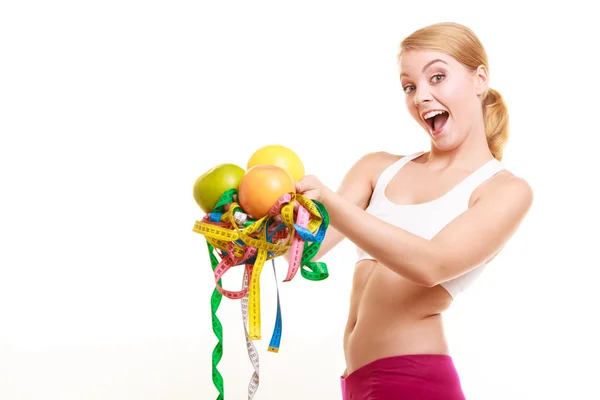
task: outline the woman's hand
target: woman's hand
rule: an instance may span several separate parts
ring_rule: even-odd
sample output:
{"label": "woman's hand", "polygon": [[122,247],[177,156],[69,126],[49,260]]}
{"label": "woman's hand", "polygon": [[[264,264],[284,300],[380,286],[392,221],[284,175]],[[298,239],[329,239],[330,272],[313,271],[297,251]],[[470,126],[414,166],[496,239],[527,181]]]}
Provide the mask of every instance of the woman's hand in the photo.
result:
{"label": "woman's hand", "polygon": [[314,175],[306,175],[305,177],[296,183],[296,192],[310,199],[315,200],[321,202],[323,201],[323,197],[329,189]]}

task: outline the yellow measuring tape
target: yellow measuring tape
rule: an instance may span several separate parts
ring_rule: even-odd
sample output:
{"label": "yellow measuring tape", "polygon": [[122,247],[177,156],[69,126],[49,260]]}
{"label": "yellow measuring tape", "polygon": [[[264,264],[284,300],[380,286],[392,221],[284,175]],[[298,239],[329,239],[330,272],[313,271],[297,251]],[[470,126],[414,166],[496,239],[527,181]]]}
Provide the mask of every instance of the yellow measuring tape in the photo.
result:
{"label": "yellow measuring tape", "polygon": [[[216,316],[216,310],[220,302],[220,294],[231,299],[243,299],[244,328],[248,322],[247,340],[261,340],[261,332],[260,279],[264,263],[290,252],[289,265],[284,282],[291,281],[299,269],[302,276],[309,280],[318,281],[329,277],[325,263],[311,261],[318,251],[329,223],[329,218],[325,207],[320,203],[295,193],[286,194],[280,198],[265,217],[253,221],[235,200],[237,192],[233,189],[223,194],[212,212],[208,214],[200,221],[196,221],[192,231],[205,236],[209,248],[216,286],[211,302],[213,321],[213,329],[220,341],[213,353],[213,381],[220,393],[218,399],[224,399],[222,378],[216,367],[222,353],[222,327]],[[222,287],[221,280],[223,276],[229,269],[239,265],[245,265],[244,280],[241,291],[226,290]],[[273,335],[268,351],[278,353],[281,336],[281,317],[278,294],[277,318]],[[253,396],[258,384],[258,365],[255,365],[255,374],[249,388],[249,399]],[[251,361],[258,363],[258,355],[251,352],[251,345],[248,341],[248,350]],[[215,256],[212,251],[216,251],[220,261]]]}

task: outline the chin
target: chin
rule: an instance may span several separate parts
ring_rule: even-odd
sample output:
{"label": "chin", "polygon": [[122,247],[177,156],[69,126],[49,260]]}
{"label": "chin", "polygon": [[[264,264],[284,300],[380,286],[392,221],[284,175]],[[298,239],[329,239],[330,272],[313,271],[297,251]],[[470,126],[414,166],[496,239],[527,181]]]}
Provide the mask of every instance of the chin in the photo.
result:
{"label": "chin", "polygon": [[442,140],[438,139],[436,141],[435,137],[432,141],[433,146],[438,150],[444,152],[450,151],[456,148],[457,146],[458,145],[454,142],[449,140],[440,139]]}
{"label": "chin", "polygon": [[433,143],[438,150],[443,151],[450,151],[455,149],[460,144],[461,140],[454,135],[452,129],[448,129],[448,127],[443,130],[435,135],[430,131],[429,132],[430,137]]}

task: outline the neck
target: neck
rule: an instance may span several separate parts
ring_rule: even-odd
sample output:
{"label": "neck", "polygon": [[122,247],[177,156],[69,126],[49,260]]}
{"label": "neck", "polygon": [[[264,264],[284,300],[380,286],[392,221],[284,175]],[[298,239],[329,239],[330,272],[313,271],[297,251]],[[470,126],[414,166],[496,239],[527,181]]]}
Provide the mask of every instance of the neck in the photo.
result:
{"label": "neck", "polygon": [[456,168],[468,170],[472,170],[477,168],[487,161],[491,160],[493,156],[488,146],[483,125],[481,126],[475,126],[465,135],[465,139],[457,146],[453,149],[444,151],[437,149],[432,142],[430,153],[426,162],[435,168],[443,169],[450,168]]}

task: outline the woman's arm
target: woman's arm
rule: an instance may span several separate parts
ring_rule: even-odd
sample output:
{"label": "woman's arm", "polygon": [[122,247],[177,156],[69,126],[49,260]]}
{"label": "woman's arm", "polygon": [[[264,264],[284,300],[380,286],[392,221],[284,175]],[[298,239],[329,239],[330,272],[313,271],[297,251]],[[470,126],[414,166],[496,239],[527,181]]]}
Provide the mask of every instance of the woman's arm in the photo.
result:
{"label": "woman's arm", "polygon": [[[338,197],[348,204],[363,210],[367,208],[376,182],[381,172],[394,160],[394,156],[388,153],[382,152],[372,152],[363,156],[354,163],[345,175],[336,193]],[[330,223],[320,247],[312,261],[317,261],[341,242],[345,236],[334,226]],[[289,252],[283,256],[289,262]]]}
{"label": "woman's arm", "polygon": [[484,191],[469,209],[446,226],[431,240],[427,240],[390,224],[371,215],[324,186],[320,188],[320,198],[329,213],[332,225],[345,236],[384,265],[415,283],[426,286],[432,286],[461,275],[493,257],[506,243],[514,233],[529,210],[533,200],[533,192],[525,180],[511,176],[505,175],[493,178],[486,187]]}

